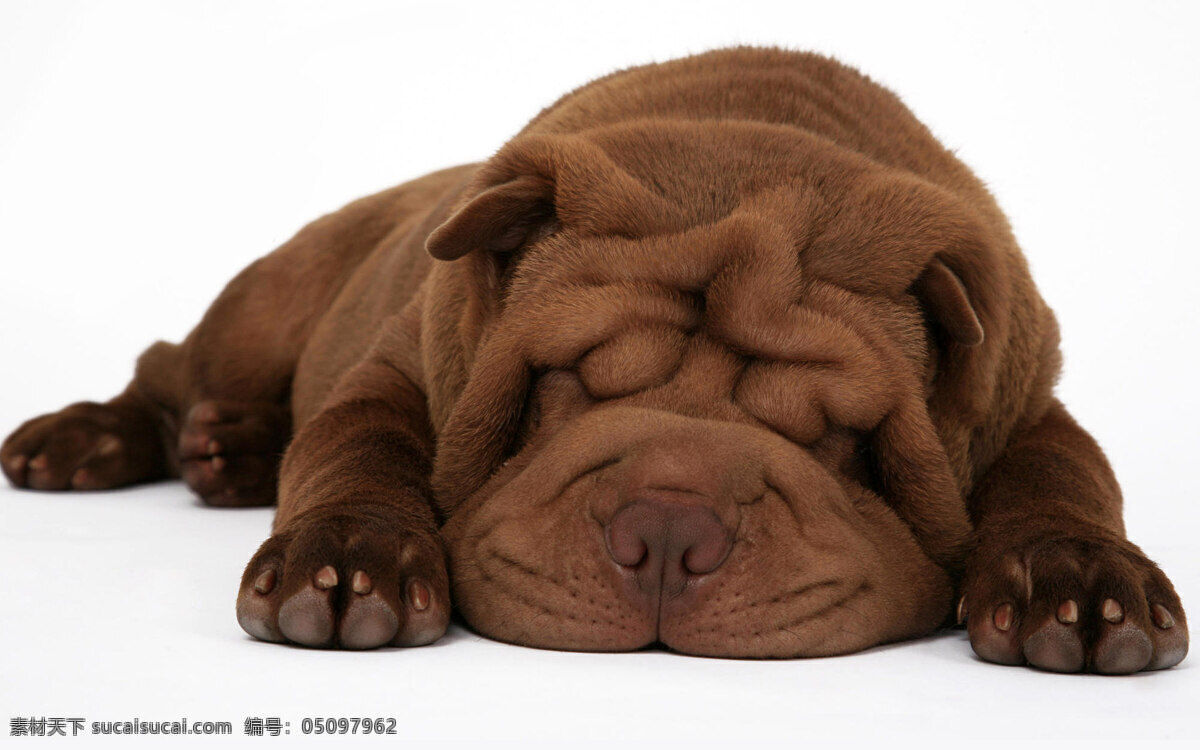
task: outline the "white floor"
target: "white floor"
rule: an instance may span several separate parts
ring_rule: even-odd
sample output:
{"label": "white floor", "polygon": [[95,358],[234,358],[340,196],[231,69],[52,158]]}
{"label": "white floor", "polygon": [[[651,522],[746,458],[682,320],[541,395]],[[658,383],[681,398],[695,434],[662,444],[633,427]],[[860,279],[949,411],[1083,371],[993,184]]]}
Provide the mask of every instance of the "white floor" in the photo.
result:
{"label": "white floor", "polygon": [[[962,630],[848,657],[801,661],[745,662],[694,658],[658,652],[610,655],[548,652],[490,642],[456,626],[434,647],[359,653],[317,651],[259,643],[244,635],[234,620],[233,601],[242,566],[267,532],[269,510],[219,511],[197,505],[181,485],[168,483],[106,494],[46,494],[0,489],[0,631],[9,647],[0,654],[0,717],[81,717],[88,721],[163,720],[228,721],[241,742],[246,717],[277,717],[299,736],[305,717],[395,717],[400,741],[417,748],[431,744],[551,746],[743,746],[756,740],[857,746],[918,737],[949,745],[984,746],[1089,740],[1145,743],[1198,738],[1193,712],[1200,703],[1200,661],[1194,656],[1169,672],[1125,678],[1055,675],[985,664],[974,658]],[[1142,539],[1183,591],[1200,591],[1200,566],[1184,530],[1161,529],[1155,539]],[[119,742],[120,738],[89,736],[84,745]]]}
{"label": "white floor", "polygon": [[[1189,0],[983,3],[760,0],[614,0],[588,5],[541,0],[483,3],[309,2],[165,3],[152,0],[6,0],[0,4],[0,439],[26,418],[83,398],[107,398],[125,386],[136,354],[158,338],[181,339],[229,277],[321,212],[432,169],[487,157],[542,107],[586,80],[624,66],[739,42],[776,44],[834,54],[897,91],[923,121],[988,183],[1012,221],[1043,294],[1059,315],[1066,362],[1060,395],[1108,453],[1125,490],[1129,534],[1170,576],[1200,623],[1200,510],[1196,486],[1200,304],[1196,220],[1200,167],[1200,5]],[[338,654],[252,642],[235,624],[233,599],[243,564],[267,533],[270,512],[203,509],[177,484],[95,495],[47,495],[0,489],[0,718],[83,717],[87,722],[171,719],[231,722],[240,741],[246,717],[278,717],[298,737],[306,717],[395,717],[403,745],[737,747],[825,746],[1021,747],[1034,744],[1200,745],[1200,652],[1169,672],[1117,679],[1042,674],[977,662],[960,632],[844,658],[768,663],[708,660],[658,653],[595,655],[542,652],[493,643],[457,629],[436,646],[410,651]]]}

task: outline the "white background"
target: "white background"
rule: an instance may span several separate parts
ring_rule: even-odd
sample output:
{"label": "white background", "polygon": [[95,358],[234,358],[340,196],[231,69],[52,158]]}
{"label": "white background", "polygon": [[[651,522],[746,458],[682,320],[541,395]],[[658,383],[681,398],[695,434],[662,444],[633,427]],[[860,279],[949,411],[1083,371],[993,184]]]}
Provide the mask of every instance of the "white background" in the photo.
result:
{"label": "white background", "polygon": [[[487,157],[541,108],[567,90],[617,68],[735,43],[772,43],[835,54],[897,91],[921,119],[987,181],[1010,216],[1043,293],[1061,319],[1067,367],[1058,393],[1107,451],[1125,487],[1129,535],[1169,572],[1187,605],[1200,602],[1195,471],[1200,405],[1196,382],[1200,97],[1199,24],[1196,3],[996,3],[724,2],[260,3],[82,3],[5,0],[0,15],[0,435],[35,415],[82,398],[106,399],[124,387],[135,356],[156,338],[179,339],[231,275],[311,219],[350,200],[440,167]],[[845,658],[768,663],[709,660],[658,653],[594,655],[545,652],[495,644],[457,628],[437,647],[358,654],[313,651],[254,643],[234,623],[233,602],[241,567],[267,532],[270,512],[203,509],[177,483],[104,494],[49,495],[0,489],[0,716],[79,716],[91,721],[173,718],[232,721],[239,735],[245,716],[279,716],[297,733],[305,716],[391,716],[406,744],[739,746],[755,742],[950,745],[1195,741],[1200,687],[1197,655],[1170,672],[1127,678],[1050,675],[976,661],[961,631]]]}

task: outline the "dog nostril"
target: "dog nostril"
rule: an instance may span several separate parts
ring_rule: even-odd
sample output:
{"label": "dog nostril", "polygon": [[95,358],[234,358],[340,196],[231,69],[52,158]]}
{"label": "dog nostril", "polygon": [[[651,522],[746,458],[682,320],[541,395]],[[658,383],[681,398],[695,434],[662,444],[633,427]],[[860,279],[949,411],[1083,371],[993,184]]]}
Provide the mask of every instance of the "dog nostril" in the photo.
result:
{"label": "dog nostril", "polygon": [[607,538],[610,555],[618,564],[627,567],[638,567],[647,555],[648,547],[639,534],[626,523],[616,525],[612,524],[608,527]]}
{"label": "dog nostril", "polygon": [[648,567],[668,578],[709,573],[718,568],[724,561],[732,546],[732,535],[710,508],[639,499],[618,511],[606,528],[606,539],[610,555],[614,561],[625,567],[633,568]]}
{"label": "dog nostril", "polygon": [[724,528],[720,527],[707,534],[685,550],[682,561],[686,570],[693,574],[703,574],[711,572],[719,567],[724,561],[732,545]]}
{"label": "dog nostril", "polygon": [[605,538],[610,556],[615,562],[624,567],[635,568],[641,564],[647,555],[649,547],[644,538],[649,530],[645,511],[635,502],[620,509],[605,528]]}

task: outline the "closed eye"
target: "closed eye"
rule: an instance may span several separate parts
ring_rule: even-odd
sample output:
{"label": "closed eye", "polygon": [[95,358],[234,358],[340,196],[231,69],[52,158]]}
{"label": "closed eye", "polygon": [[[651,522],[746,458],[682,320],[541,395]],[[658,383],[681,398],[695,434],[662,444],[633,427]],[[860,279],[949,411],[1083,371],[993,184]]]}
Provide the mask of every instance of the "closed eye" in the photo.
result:
{"label": "closed eye", "polygon": [[527,394],[517,429],[505,453],[506,459],[514,456],[531,444],[542,442],[564,425],[590,407],[594,402],[585,389],[579,377],[574,371],[556,369],[534,374],[534,386]]}
{"label": "closed eye", "polygon": [[811,372],[814,366],[755,360],[748,360],[732,395],[734,402],[757,421],[795,443],[807,446],[817,443],[827,432],[828,421],[818,397],[821,391]]}

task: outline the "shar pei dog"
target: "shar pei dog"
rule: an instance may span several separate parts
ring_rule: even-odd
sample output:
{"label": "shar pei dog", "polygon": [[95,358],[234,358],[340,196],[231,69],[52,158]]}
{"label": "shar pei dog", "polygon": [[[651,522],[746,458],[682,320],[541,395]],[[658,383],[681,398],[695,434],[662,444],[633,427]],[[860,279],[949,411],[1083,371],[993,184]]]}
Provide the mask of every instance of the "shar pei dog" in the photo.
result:
{"label": "shar pei dog", "polygon": [[1056,322],[1034,285],[1006,219],[983,185],[887,89],[821,55],[741,47],[625,70],[584,85],[544,110],[486,162],[447,169],[357,201],[312,223],[233,279],[182,344],[156,343],[139,358],[131,386],[107,403],[78,403],[25,423],[4,442],[0,462],[13,485],[40,490],[96,490],[179,476],[209,505],[278,505],[272,533],[245,567],[235,610],[242,629],[262,641],[357,649],[428,644],[444,634],[453,610],[481,635],[554,650],[626,651],[657,644],[680,653],[730,657],[792,657],[843,654],[964,622],[981,659],[1065,672],[1127,673],[1173,667],[1187,654],[1186,614],[1169,580],[1124,534],[1119,486],[1101,450],[1051,392],[1061,364]]}

